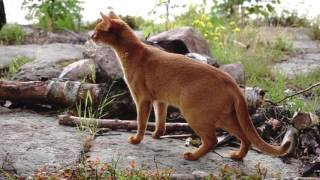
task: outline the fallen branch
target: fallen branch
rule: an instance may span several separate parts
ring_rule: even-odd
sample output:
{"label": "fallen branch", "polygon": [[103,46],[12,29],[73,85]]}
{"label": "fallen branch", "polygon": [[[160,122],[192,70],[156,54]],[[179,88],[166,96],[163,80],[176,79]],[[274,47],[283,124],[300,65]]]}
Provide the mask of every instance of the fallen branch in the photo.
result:
{"label": "fallen branch", "polygon": [[287,155],[289,155],[293,154],[296,148],[297,140],[298,130],[295,128],[291,126],[287,129],[287,130],[282,141],[282,143],[284,143],[290,141],[291,143],[287,153]]}
{"label": "fallen branch", "polygon": [[75,81],[68,81],[50,80],[48,81],[31,81],[27,82],[9,81],[0,81],[0,100],[9,100],[14,102],[38,104],[39,103],[48,104],[71,105],[77,102],[84,100],[86,97],[87,93],[90,93],[93,102],[98,102],[103,96],[106,90],[106,86],[103,84],[94,84],[82,83]]}
{"label": "fallen branch", "polygon": [[[137,129],[137,122],[134,120],[124,120],[104,119],[97,119],[83,118],[74,116],[66,115],[61,115],[59,116],[58,117],[60,126],[61,125],[71,126],[76,127],[74,126],[79,126],[84,122],[90,122],[95,123],[98,128],[108,128],[114,130],[118,129],[135,130]],[[189,127],[188,123],[166,123],[166,132],[170,133],[171,132],[183,131],[184,132],[193,132],[191,128]],[[155,123],[153,122],[148,122],[147,125],[147,130],[154,131],[155,127]]]}
{"label": "fallen branch", "polygon": [[187,138],[193,136],[193,134],[182,134],[178,135],[168,135],[160,136],[160,139],[171,138],[179,139],[182,138]]}
{"label": "fallen branch", "polygon": [[319,125],[320,123],[320,118],[316,115],[312,113],[308,112],[295,112],[293,116],[292,121],[291,121],[293,126],[299,130],[301,130],[315,125]]}
{"label": "fallen branch", "polygon": [[299,91],[298,92],[291,95],[289,95],[282,99],[276,102],[276,103],[280,103],[287,99],[303,93],[312,89],[318,86],[320,86],[320,82],[318,82],[314,84],[307,88],[303,90]]}

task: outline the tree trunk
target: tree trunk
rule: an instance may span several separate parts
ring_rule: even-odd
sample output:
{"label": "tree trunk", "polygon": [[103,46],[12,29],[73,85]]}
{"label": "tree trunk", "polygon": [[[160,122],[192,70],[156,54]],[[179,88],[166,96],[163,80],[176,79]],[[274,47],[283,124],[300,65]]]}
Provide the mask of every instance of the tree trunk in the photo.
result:
{"label": "tree trunk", "polygon": [[0,0],[0,31],[1,29],[6,23],[6,16],[5,11],[4,4],[3,0]]}
{"label": "tree trunk", "polygon": [[[113,130],[117,129],[136,130],[137,128],[137,122],[133,120],[124,120],[104,119],[98,119],[84,118],[67,115],[61,115],[57,118],[59,119],[59,123],[60,125],[73,126],[80,126],[82,122],[87,122],[85,123],[91,122],[96,124],[98,128],[108,128]],[[170,133],[171,132],[183,131],[184,132],[193,132],[191,128],[189,127],[188,123],[166,123],[166,132]],[[147,130],[153,131],[155,128],[155,123],[153,122],[148,122],[147,125]]]}

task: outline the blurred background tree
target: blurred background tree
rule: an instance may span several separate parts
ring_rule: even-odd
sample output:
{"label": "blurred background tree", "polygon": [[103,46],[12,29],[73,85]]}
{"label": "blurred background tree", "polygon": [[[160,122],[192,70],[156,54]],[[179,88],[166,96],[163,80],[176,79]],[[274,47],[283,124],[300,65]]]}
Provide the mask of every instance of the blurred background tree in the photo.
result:
{"label": "blurred background tree", "polygon": [[1,29],[6,23],[6,16],[4,6],[3,0],[0,0],[0,31]]}
{"label": "blurred background tree", "polygon": [[82,10],[81,5],[81,1],[77,0],[39,0],[36,2],[33,0],[24,0],[22,4],[22,8],[28,10],[28,14],[26,18],[31,20],[33,19],[37,20],[37,25],[40,27],[45,29],[49,31],[53,31],[66,30],[64,29],[79,31],[81,26],[81,17],[82,19],[81,12]]}

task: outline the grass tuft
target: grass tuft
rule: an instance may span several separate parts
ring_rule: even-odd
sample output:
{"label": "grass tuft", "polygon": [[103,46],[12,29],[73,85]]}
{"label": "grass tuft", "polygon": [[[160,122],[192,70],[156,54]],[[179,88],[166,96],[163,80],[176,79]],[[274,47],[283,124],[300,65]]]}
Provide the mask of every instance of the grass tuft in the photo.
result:
{"label": "grass tuft", "polygon": [[19,68],[25,64],[33,61],[32,59],[24,56],[20,57],[17,57],[11,60],[11,61],[7,68],[5,68],[1,74],[1,79],[9,79],[14,76],[17,72]]}
{"label": "grass tuft", "polygon": [[21,44],[22,41],[24,37],[24,33],[21,26],[17,24],[6,24],[5,27],[4,25],[0,31],[0,40],[5,44]]}

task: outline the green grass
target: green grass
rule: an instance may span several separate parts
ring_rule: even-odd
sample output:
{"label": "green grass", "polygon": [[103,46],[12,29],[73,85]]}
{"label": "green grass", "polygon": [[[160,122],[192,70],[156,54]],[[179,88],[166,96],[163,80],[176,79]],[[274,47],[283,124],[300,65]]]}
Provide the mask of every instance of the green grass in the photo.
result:
{"label": "green grass", "polygon": [[5,27],[4,25],[0,31],[0,40],[5,44],[21,44],[22,41],[24,37],[24,33],[21,26],[17,24],[6,24]]}
{"label": "green grass", "polygon": [[316,17],[313,21],[313,22],[310,23],[310,29],[309,27],[310,32],[309,34],[311,38],[311,39],[316,40],[320,40],[320,16]]}
{"label": "green grass", "polygon": [[[123,96],[126,92],[121,92],[116,94],[112,94],[113,88],[114,83],[109,83],[109,87],[106,92],[103,98],[98,102],[94,102],[90,93],[91,92],[86,92],[85,96],[84,101],[77,103],[73,111],[77,116],[82,118],[80,124],[81,125],[77,128],[81,131],[87,132],[93,136],[99,131],[97,118],[98,119],[100,119],[109,115],[108,109],[111,105],[117,101],[119,97]],[[95,77],[92,73],[92,79],[95,79]]]}
{"label": "green grass", "polygon": [[32,59],[24,56],[20,57],[17,57],[11,60],[9,66],[8,64],[8,68],[5,68],[4,72],[2,73],[0,78],[3,79],[9,79],[15,75],[18,70],[21,66],[25,64],[33,61]]}

